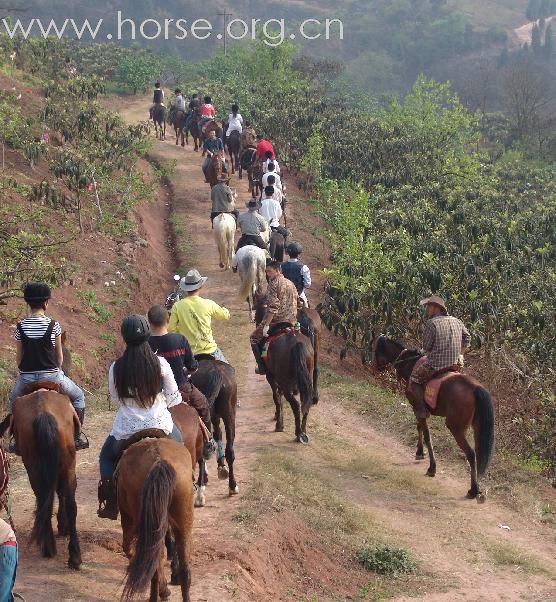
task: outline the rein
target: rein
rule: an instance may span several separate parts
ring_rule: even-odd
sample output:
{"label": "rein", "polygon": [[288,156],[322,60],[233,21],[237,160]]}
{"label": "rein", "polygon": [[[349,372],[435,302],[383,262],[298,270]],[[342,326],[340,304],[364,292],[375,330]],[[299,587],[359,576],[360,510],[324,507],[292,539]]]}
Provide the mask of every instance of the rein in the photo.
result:
{"label": "rein", "polygon": [[[412,360],[417,359],[422,356],[418,352],[414,352],[415,354],[405,358],[401,359],[397,359],[392,362],[392,366],[394,367],[401,364]],[[404,350],[399,354],[401,355],[405,350]]]}

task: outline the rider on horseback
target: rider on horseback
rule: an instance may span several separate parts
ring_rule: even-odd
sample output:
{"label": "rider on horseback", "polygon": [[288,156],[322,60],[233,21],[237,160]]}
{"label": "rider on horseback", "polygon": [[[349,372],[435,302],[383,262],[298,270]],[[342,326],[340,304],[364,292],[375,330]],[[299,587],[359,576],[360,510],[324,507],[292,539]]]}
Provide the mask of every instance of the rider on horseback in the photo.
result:
{"label": "rider on horseback", "polygon": [[[19,375],[8,399],[8,411],[11,416],[14,401],[23,394],[26,386],[32,383],[40,381],[49,381],[58,385],[61,393],[68,396],[82,425],[84,420],[85,408],[85,397],[83,391],[69,378],[65,375],[61,368],[63,363],[62,331],[59,323],[45,315],[51,295],[50,287],[44,283],[32,283],[26,285],[23,292],[25,300],[30,309],[30,314],[17,324],[15,333],[16,345],[16,359],[19,370]],[[89,448],[89,442],[82,436],[80,429],[76,427],[75,444],[77,450]],[[15,446],[10,446],[9,450],[13,453],[19,453]]]}
{"label": "rider on horseback", "polygon": [[423,331],[423,350],[426,355],[425,361],[417,363],[410,377],[413,408],[417,418],[426,419],[430,413],[425,404],[424,391],[426,383],[439,374],[450,371],[461,371],[463,363],[462,357],[469,349],[471,337],[463,323],[458,319],[448,315],[448,311],[444,300],[438,296],[434,295],[423,300],[419,303],[425,306],[428,318]]}
{"label": "rider on horseback", "polygon": [[157,80],[154,86],[153,95],[153,100],[152,105],[150,109],[150,115],[152,120],[153,114],[153,110],[155,105],[159,104],[164,105],[164,100],[165,96],[164,91],[161,87],[161,81]]}
{"label": "rider on horseback", "polygon": [[202,165],[202,169],[205,176],[205,181],[209,184],[208,175],[208,170],[213,155],[219,153],[222,155],[223,172],[225,169],[225,165],[224,148],[222,139],[217,137],[215,130],[211,130],[208,135],[203,144],[203,151],[207,153],[207,155]]}
{"label": "rider on horseback", "polygon": [[200,118],[198,127],[201,132],[203,127],[207,121],[214,119],[216,115],[216,109],[212,104],[212,100],[210,96],[204,96],[204,103],[200,107],[199,112]]}
{"label": "rider on horseback", "polygon": [[230,311],[220,306],[213,301],[200,296],[201,290],[208,278],[203,276],[195,269],[189,271],[180,283],[180,290],[187,293],[187,297],[183,298],[173,306],[168,327],[170,332],[176,332],[185,336],[189,342],[196,359],[210,356],[214,359],[228,363],[222,352],[218,347],[214,339],[211,326],[213,318],[220,320],[230,320]]}
{"label": "rider on horseback", "polygon": [[122,320],[121,333],[127,346],[122,356],[110,366],[108,379],[110,399],[119,406],[112,429],[101,450],[99,460],[101,480],[98,485],[99,508],[97,512],[99,517],[116,520],[118,513],[117,496],[114,474],[118,460],[126,446],[126,442],[132,435],[147,429],[160,429],[179,443],[183,441],[181,434],[174,424],[168,408],[183,402],[171,368],[167,360],[154,354],[148,342],[150,334],[149,324],[144,316],[131,315]]}
{"label": "rider on horseback", "polygon": [[155,305],[148,311],[148,319],[152,334],[149,339],[149,343],[154,353],[167,360],[171,368],[183,401],[196,410],[210,434],[210,440],[205,443],[205,457],[211,454],[214,449],[214,443],[212,439],[212,426],[208,399],[191,383],[190,377],[198,368],[198,363],[194,356],[188,341],[183,335],[168,332],[169,315],[167,309],[161,305]]}
{"label": "rider on horseback", "polygon": [[261,163],[267,159],[267,153],[270,153],[270,157],[273,161],[276,157],[275,151],[271,142],[263,138],[263,136],[259,134],[257,137],[258,143],[256,149],[256,155],[258,159],[260,159]]}
{"label": "rider on horseback", "polygon": [[242,154],[247,148],[251,147],[255,148],[257,139],[255,130],[250,121],[246,120],[241,136],[240,145],[240,154]]}
{"label": "rider on horseback", "polygon": [[186,107],[186,103],[181,91],[179,88],[175,88],[175,98],[170,110],[169,117],[169,122],[172,123],[174,119],[175,114],[179,111],[183,111],[185,114]]}
{"label": "rider on horseback", "polygon": [[[268,164],[267,170],[264,174],[262,178],[262,184],[264,188],[269,185],[272,185],[281,192],[283,192],[283,187],[281,177],[277,174],[275,170],[275,166],[274,161]],[[270,178],[274,178],[274,182],[271,184]]]}
{"label": "rider on horseback", "polygon": [[239,212],[235,207],[235,195],[229,185],[230,177],[223,173],[219,178],[218,183],[212,188],[211,193],[212,208],[211,215],[211,222],[213,223],[215,217],[223,213],[229,213],[233,215],[237,223]]}
{"label": "rider on horseback", "polygon": [[188,112],[184,124],[183,129],[184,131],[188,130],[190,126],[196,111],[200,108],[200,101],[197,93],[193,93],[191,97],[188,106]]}
{"label": "rider on horseback", "polygon": [[233,131],[237,131],[241,135],[243,128],[243,119],[239,111],[238,105],[234,103],[231,108],[231,112],[228,119],[228,127],[226,132],[226,136],[228,139]]}
{"label": "rider on horseback", "polygon": [[266,374],[266,370],[263,355],[263,348],[268,336],[272,335],[287,327],[293,327],[297,322],[298,300],[298,293],[294,284],[283,276],[280,270],[280,263],[276,261],[269,261],[266,270],[268,281],[266,312],[261,322],[251,336],[251,344],[253,353],[257,363],[256,374],[262,375]]}
{"label": "rider on horseback", "polygon": [[236,246],[236,252],[245,245],[254,245],[262,249],[267,250],[267,245],[259,234],[268,230],[268,224],[265,218],[257,212],[259,206],[257,200],[251,199],[246,205],[248,211],[239,215],[238,224],[242,234]]}
{"label": "rider on horseback", "polygon": [[274,187],[269,185],[264,189],[265,197],[262,201],[259,211],[269,224],[271,231],[276,231],[283,235],[286,239],[290,232],[284,227],[280,225],[280,221],[283,215],[283,210],[280,202],[275,197],[275,191]]}
{"label": "rider on horseback", "polygon": [[284,277],[293,282],[298,292],[299,297],[307,308],[310,306],[304,290],[311,287],[311,277],[309,268],[298,259],[303,250],[301,245],[296,242],[290,242],[285,249],[290,259],[286,262],[282,263],[281,268]]}

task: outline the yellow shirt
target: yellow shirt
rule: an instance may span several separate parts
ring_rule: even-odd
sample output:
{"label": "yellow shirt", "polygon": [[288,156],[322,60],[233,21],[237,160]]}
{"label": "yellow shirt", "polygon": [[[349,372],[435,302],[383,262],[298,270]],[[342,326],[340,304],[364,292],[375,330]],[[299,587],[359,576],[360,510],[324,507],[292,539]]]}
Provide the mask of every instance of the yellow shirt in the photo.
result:
{"label": "yellow shirt", "polygon": [[176,332],[185,336],[190,344],[194,355],[215,353],[217,345],[214,339],[211,326],[212,319],[230,320],[230,312],[211,300],[205,299],[199,296],[188,296],[173,305],[168,328],[170,332]]}

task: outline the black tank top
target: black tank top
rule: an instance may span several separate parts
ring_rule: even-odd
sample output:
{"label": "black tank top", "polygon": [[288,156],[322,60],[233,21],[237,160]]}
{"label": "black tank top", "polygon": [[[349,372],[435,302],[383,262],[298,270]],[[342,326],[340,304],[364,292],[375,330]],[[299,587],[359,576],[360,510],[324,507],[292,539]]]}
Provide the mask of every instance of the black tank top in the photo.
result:
{"label": "black tank top", "polygon": [[153,102],[157,104],[163,103],[162,102],[163,98],[161,89],[155,89],[154,91],[153,98]]}
{"label": "black tank top", "polygon": [[17,327],[21,340],[23,348],[23,356],[19,366],[20,372],[27,372],[54,371],[58,369],[56,358],[55,348],[52,344],[52,340],[51,336],[56,322],[52,318],[44,335],[40,338],[31,338],[26,335],[19,322]]}

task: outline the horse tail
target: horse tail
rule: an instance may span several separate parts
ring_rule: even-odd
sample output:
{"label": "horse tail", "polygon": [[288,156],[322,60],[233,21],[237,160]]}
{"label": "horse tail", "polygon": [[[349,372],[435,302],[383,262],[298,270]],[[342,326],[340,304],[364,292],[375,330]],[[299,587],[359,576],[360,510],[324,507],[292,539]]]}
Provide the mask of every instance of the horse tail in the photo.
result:
{"label": "horse tail", "polygon": [[257,277],[257,264],[256,257],[252,253],[243,258],[242,263],[243,270],[240,272],[241,278],[241,282],[239,294],[240,299],[244,300],[250,296],[253,292]]}
{"label": "horse tail", "polygon": [[214,235],[216,239],[219,255],[220,261],[226,265],[227,251],[227,233],[226,224],[224,220],[220,215],[215,218],[215,224]]}
{"label": "horse tail", "polygon": [[488,468],[492,455],[494,444],[494,409],[492,400],[488,391],[482,387],[477,387],[474,392],[476,407],[474,420],[474,424],[477,470],[478,476],[482,476]]}
{"label": "horse tail", "polygon": [[306,352],[306,345],[302,342],[297,342],[291,350],[291,355],[294,368],[296,382],[299,392],[300,397],[302,414],[306,415],[313,404],[313,386],[311,376],[307,367]]}
{"label": "horse tail", "polygon": [[169,523],[169,507],[175,488],[177,475],[174,469],[168,462],[159,459],[153,466],[149,472],[144,483],[140,503],[140,514],[137,529],[137,538],[135,552],[127,569],[126,580],[122,598],[126,600],[132,599],[136,593],[146,590],[160,565]]}
{"label": "horse tail", "polygon": [[38,544],[45,557],[53,557],[56,553],[56,545],[51,525],[51,520],[56,489],[60,454],[60,440],[57,421],[53,414],[43,413],[33,419],[32,426],[37,452],[36,463],[34,467],[36,503],[35,519],[30,539]]}

